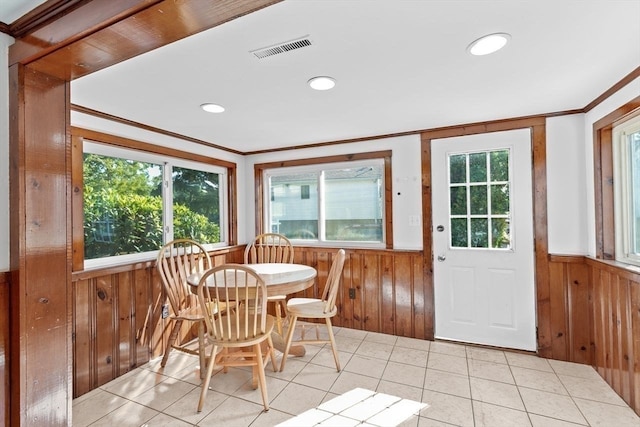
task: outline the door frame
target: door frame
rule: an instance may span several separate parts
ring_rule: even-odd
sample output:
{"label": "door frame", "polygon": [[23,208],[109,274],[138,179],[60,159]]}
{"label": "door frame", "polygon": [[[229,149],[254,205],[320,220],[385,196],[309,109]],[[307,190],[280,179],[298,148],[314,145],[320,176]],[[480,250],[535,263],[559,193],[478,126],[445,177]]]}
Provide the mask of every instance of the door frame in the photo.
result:
{"label": "door frame", "polygon": [[551,357],[550,287],[548,250],[547,191],[546,166],[546,117],[540,116],[508,120],[503,120],[429,130],[421,133],[422,212],[424,265],[423,265],[425,301],[425,331],[428,339],[434,340],[435,321],[433,266],[432,195],[431,164],[431,141],[437,139],[527,128],[531,129],[532,167],[532,193],[534,245],[534,265],[536,301],[537,335],[537,354],[542,357]]}

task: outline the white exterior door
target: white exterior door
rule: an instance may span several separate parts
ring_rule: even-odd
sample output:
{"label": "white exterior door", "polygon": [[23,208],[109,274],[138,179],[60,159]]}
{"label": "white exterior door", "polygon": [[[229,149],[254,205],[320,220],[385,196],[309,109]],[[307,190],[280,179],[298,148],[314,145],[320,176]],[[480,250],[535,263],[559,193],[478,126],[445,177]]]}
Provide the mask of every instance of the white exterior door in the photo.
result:
{"label": "white exterior door", "polygon": [[536,332],[535,305],[531,154],[531,135],[529,129],[516,130],[442,139],[432,141],[433,248],[434,252],[435,332],[437,338],[526,350],[536,350]]}

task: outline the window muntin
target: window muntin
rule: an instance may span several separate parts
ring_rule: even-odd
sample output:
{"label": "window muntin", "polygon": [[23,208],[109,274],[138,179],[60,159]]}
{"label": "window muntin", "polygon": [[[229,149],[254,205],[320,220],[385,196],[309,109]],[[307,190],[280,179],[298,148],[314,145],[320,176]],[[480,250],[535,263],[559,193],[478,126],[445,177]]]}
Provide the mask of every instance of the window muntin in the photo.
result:
{"label": "window muntin", "polygon": [[500,149],[500,150],[452,154],[448,155],[450,242],[450,248],[511,249],[512,244],[510,229],[511,218],[510,174],[510,149]]}
{"label": "window muntin", "polygon": [[381,245],[385,242],[384,229],[384,181],[385,171],[383,158],[367,160],[272,169],[268,169],[264,171],[266,196],[265,211],[265,229],[283,234],[292,240],[321,243],[326,242],[359,245]]}
{"label": "window muntin", "polygon": [[633,119],[614,128],[613,137],[614,167],[614,207],[615,213],[616,259],[623,262],[640,265],[640,116]]}
{"label": "window muntin", "polygon": [[155,254],[162,244],[175,238],[192,238],[211,247],[225,245],[226,199],[224,188],[226,184],[226,172],[224,168],[104,145],[84,142],[84,208],[85,268],[147,259]]}

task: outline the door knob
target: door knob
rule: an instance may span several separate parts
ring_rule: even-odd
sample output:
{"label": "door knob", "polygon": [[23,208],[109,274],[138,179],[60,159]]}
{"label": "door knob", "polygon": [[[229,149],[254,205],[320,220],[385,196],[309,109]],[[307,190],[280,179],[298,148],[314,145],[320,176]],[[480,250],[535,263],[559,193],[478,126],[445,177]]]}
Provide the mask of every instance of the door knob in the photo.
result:
{"label": "door knob", "polygon": [[438,255],[437,258],[438,261],[441,262],[445,261],[446,257],[445,255]]}

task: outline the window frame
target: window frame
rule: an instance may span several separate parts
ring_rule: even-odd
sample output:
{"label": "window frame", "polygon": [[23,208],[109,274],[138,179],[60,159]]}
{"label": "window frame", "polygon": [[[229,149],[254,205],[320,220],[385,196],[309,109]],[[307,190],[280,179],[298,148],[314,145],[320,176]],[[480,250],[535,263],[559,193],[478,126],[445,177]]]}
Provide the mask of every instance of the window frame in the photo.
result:
{"label": "window frame", "polygon": [[374,243],[349,241],[313,241],[302,239],[294,240],[294,243],[305,246],[330,247],[336,246],[391,249],[393,245],[393,238],[392,187],[391,150],[373,152],[348,154],[342,155],[261,163],[254,164],[255,200],[255,235],[269,231],[266,227],[267,216],[266,211],[268,204],[265,200],[268,196],[268,183],[265,178],[265,171],[300,166],[317,166],[351,162],[356,161],[376,159],[382,159],[384,164],[384,199],[383,216],[384,220],[383,241]]}
{"label": "window frame", "polygon": [[[84,212],[83,177],[84,143],[96,146],[102,146],[108,155],[114,156],[118,152],[132,153],[131,160],[149,161],[158,164],[158,159],[164,159],[161,164],[163,168],[167,160],[171,160],[175,166],[215,172],[222,172],[225,176],[221,191],[221,230],[221,242],[204,245],[208,249],[232,246],[237,244],[237,172],[235,163],[143,142],[85,129],[73,127],[72,132],[72,145],[71,162],[73,195],[71,208],[73,247],[73,271],[77,271],[123,265],[154,260],[159,251],[154,251],[88,260],[84,260]],[[163,210],[163,218],[166,218],[166,210]],[[167,203],[163,194],[163,204]],[[166,228],[164,232],[166,238]]]}
{"label": "window frame", "polygon": [[640,96],[629,102],[593,123],[593,142],[594,176],[595,231],[596,259],[608,260],[612,261],[616,259],[614,214],[614,193],[613,182],[614,178],[613,153],[613,127],[640,115]]}
{"label": "window frame", "polygon": [[621,262],[640,266],[640,253],[632,253],[631,235],[635,232],[636,225],[633,224],[632,211],[632,190],[633,184],[631,180],[633,171],[630,158],[631,154],[626,135],[640,132],[640,116],[636,116],[616,125],[612,129],[612,138],[614,185],[614,211],[615,251],[615,259]]}

